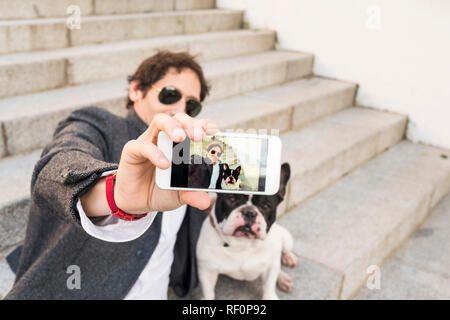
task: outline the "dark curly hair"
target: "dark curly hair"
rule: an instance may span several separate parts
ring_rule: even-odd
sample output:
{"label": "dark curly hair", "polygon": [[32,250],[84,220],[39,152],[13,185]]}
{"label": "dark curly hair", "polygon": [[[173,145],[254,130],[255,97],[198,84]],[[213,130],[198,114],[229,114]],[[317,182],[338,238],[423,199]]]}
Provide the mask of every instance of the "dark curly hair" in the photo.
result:
{"label": "dark curly hair", "polygon": [[206,152],[209,152],[212,148],[217,147],[221,148],[220,149],[220,154],[217,155],[220,156],[221,156],[222,152],[223,154],[223,149],[221,145],[216,143],[212,144],[211,144],[207,147]]}
{"label": "dark curly hair", "polygon": [[[143,92],[143,96],[145,96],[152,85],[164,77],[172,66],[179,72],[186,68],[193,70],[197,75],[201,85],[200,100],[202,102],[209,93],[210,88],[204,76],[202,68],[195,60],[196,57],[187,52],[177,52],[177,53],[166,50],[159,50],[156,54],[148,58],[141,63],[133,75],[128,77],[128,82],[131,83],[131,81],[137,80],[138,84],[137,89]],[[132,102],[128,96],[128,100],[126,108],[129,109],[133,106],[133,100]]]}

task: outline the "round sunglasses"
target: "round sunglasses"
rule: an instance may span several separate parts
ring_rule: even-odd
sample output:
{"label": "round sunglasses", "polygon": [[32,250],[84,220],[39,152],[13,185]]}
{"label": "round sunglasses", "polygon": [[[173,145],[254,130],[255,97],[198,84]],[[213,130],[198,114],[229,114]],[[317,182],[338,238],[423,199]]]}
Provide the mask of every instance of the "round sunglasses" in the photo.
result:
{"label": "round sunglasses", "polygon": [[[172,86],[166,86],[162,88],[155,87],[159,92],[158,98],[161,103],[168,105],[173,104],[177,102],[182,98],[182,94],[179,90]],[[189,98],[186,102],[186,114],[192,117],[196,117],[200,112],[202,108],[201,104],[197,99]]]}

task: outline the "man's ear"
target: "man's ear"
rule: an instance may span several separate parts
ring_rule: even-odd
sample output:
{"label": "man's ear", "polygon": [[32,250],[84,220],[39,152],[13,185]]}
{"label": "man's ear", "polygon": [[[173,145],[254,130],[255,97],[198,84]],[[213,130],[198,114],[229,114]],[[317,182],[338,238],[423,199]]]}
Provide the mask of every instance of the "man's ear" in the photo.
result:
{"label": "man's ear", "polygon": [[141,90],[138,89],[139,82],[137,81],[139,80],[132,80],[130,83],[129,90],[128,94],[131,101],[135,102],[143,98],[143,94]]}
{"label": "man's ear", "polygon": [[286,189],[287,183],[290,177],[290,166],[288,163],[284,163],[281,165],[280,180],[280,185],[279,190],[277,194],[280,198],[282,200],[283,200],[286,192]]}

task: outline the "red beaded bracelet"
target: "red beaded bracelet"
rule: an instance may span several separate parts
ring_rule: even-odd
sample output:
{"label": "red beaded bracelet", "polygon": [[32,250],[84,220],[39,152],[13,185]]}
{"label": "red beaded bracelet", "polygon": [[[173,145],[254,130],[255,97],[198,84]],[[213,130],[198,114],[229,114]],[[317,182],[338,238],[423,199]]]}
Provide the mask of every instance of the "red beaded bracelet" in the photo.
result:
{"label": "red beaded bracelet", "polygon": [[111,210],[111,215],[123,220],[132,221],[138,220],[146,216],[147,214],[148,213],[142,214],[129,214],[122,211],[117,207],[114,201],[114,182],[116,179],[116,174],[112,174],[112,175],[106,177],[106,198],[109,206]]}

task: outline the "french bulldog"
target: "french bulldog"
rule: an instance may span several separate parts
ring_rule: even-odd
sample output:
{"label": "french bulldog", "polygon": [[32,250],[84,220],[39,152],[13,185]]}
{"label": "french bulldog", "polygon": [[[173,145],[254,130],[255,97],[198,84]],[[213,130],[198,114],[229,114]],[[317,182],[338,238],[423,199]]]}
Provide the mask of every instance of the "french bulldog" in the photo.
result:
{"label": "french bulldog", "polygon": [[285,163],[281,166],[280,185],[279,192],[274,195],[252,195],[219,193],[212,203],[208,218],[203,222],[199,237],[196,251],[199,279],[204,299],[211,300],[215,298],[215,287],[219,274],[223,274],[238,280],[255,281],[259,276],[263,279],[262,299],[278,300],[276,290],[277,283],[281,291],[290,291],[293,286],[291,277],[281,270],[281,263],[292,268],[298,264],[298,258],[292,253],[293,239],[290,233],[283,227],[275,223],[277,206],[283,201],[286,191],[286,185],[290,177],[290,165]]}
{"label": "french bulldog", "polygon": [[223,175],[221,183],[221,189],[226,190],[239,190],[241,187],[241,180],[239,179],[241,168],[241,166],[236,167],[235,169],[231,169],[228,165],[228,164],[224,163],[223,166]]}

